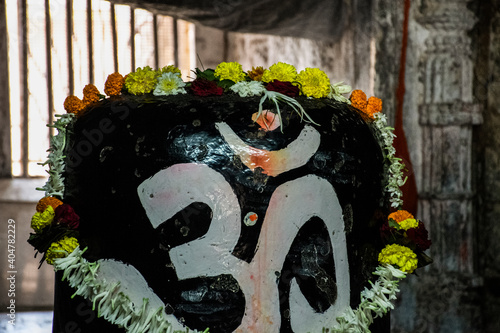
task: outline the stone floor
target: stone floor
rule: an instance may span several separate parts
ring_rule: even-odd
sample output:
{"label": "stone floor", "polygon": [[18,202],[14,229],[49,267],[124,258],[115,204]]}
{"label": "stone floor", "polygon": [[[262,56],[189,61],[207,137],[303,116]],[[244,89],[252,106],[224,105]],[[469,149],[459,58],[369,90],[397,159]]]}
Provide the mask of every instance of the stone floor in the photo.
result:
{"label": "stone floor", "polygon": [[52,318],[53,314],[50,310],[46,312],[19,312],[15,314],[15,326],[8,322],[11,320],[7,313],[0,313],[0,332],[11,333],[48,333],[52,332]]}

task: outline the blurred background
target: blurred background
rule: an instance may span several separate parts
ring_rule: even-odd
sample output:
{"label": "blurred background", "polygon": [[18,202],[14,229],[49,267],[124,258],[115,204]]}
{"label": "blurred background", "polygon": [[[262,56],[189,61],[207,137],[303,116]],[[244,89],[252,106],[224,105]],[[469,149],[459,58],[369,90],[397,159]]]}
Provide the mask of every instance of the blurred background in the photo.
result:
{"label": "blurred background", "polygon": [[[248,2],[241,0],[186,1],[153,0],[1,0],[0,6],[0,188],[0,332],[50,332],[54,280],[52,266],[45,264],[38,270],[39,260],[28,243],[30,219],[43,192],[34,190],[46,182],[45,161],[52,129],[45,126],[54,120],[54,115],[64,113],[63,102],[67,95],[83,96],[82,89],[88,83],[94,83],[102,92],[107,75],[117,71],[124,75],[143,65],[157,68],[172,64],[180,68],[186,81],[194,76],[190,71],[196,67],[213,68],[221,61],[238,61],[246,71],[255,66],[267,67],[279,61],[294,64],[297,68],[316,67],[323,69],[334,83],[342,81],[384,101],[383,111],[397,129],[401,147],[408,146],[408,153],[402,156],[409,167],[409,187],[405,189],[405,201],[415,203],[410,208],[426,225],[434,244],[428,252],[435,262],[403,281],[395,310],[391,314],[391,331],[395,333],[426,332],[500,332],[500,221],[500,12],[500,0],[332,0],[275,2],[268,0]],[[8,324],[9,288],[12,273],[15,280],[16,328]],[[15,260],[8,248],[8,230],[15,224]]]}

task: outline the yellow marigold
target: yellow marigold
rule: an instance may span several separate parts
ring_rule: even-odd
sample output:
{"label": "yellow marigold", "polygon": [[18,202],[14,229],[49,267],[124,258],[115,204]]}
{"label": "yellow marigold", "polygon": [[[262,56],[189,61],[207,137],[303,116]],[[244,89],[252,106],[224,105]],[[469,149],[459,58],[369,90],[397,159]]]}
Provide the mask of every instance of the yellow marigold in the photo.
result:
{"label": "yellow marigold", "polygon": [[67,112],[68,113],[73,113],[77,115],[85,108],[85,104],[76,96],[70,95],[65,99],[64,104],[64,108]]}
{"label": "yellow marigold", "polygon": [[399,223],[407,219],[414,219],[414,217],[412,214],[405,210],[398,210],[394,212],[390,214],[389,213],[388,219],[392,219],[396,222]]}
{"label": "yellow marigold", "polygon": [[385,247],[379,254],[378,261],[383,264],[397,265],[401,271],[411,273],[417,268],[417,264],[418,262],[416,254],[412,250],[407,247],[396,244],[390,244]]}
{"label": "yellow marigold", "polygon": [[330,89],[330,81],[326,73],[321,70],[317,68],[307,68],[301,71],[297,76],[297,81],[300,85],[301,92],[308,97],[321,98],[328,96]]}
{"label": "yellow marigold", "polygon": [[370,116],[373,120],[374,118],[374,114],[382,111],[382,101],[380,98],[374,97],[370,97],[367,102],[366,110],[366,114]]}
{"label": "yellow marigold", "polygon": [[123,88],[125,81],[125,79],[120,73],[116,72],[115,73],[108,75],[105,85],[104,92],[109,96],[115,96],[120,95]]}
{"label": "yellow marigold", "polygon": [[417,228],[419,224],[417,220],[413,218],[414,219],[411,218],[404,220],[403,221],[399,223],[400,228],[404,230],[412,229],[413,228]]}
{"label": "yellow marigold", "polygon": [[46,252],[46,259],[47,263],[53,265],[55,259],[59,258],[63,258],[67,256],[74,251],[74,250],[79,244],[76,238],[66,236],[57,242],[53,242],[49,248]]}
{"label": "yellow marigold", "polygon": [[126,76],[125,81],[125,86],[129,93],[136,95],[141,95],[149,93],[154,89],[157,83],[158,72],[154,70],[151,67],[147,66],[143,68],[138,67],[136,71],[131,73]]}
{"label": "yellow marigold", "polygon": [[181,76],[181,72],[180,69],[173,65],[169,65],[164,67],[159,71],[159,73],[160,75],[164,73],[167,73],[171,72],[172,73],[176,73],[180,75],[178,76]]}
{"label": "yellow marigold", "polygon": [[292,82],[296,80],[297,74],[296,68],[292,65],[290,65],[285,63],[279,62],[269,67],[269,69],[264,71],[262,78],[262,81],[267,83],[276,80],[284,82]]}
{"label": "yellow marigold", "polygon": [[252,70],[247,73],[251,80],[258,81],[262,81],[263,74],[265,70],[264,69],[262,66],[257,66],[259,67],[252,67]]}
{"label": "yellow marigold", "polygon": [[98,89],[92,84],[88,84],[84,87],[83,92],[83,97],[82,101],[85,106],[98,101],[100,100],[100,93]]}
{"label": "yellow marigold", "polygon": [[51,224],[54,218],[55,214],[54,209],[53,207],[49,205],[43,212],[36,212],[33,216],[31,220],[31,227],[35,232],[39,232],[40,231],[47,226]]}
{"label": "yellow marigold", "polygon": [[245,80],[245,73],[243,72],[241,64],[234,62],[221,62],[216,68],[214,74],[217,77],[221,80],[230,80],[236,83]]}
{"label": "yellow marigold", "polygon": [[367,97],[365,93],[361,90],[353,90],[350,97],[351,105],[356,108],[364,112],[366,111],[367,103]]}
{"label": "yellow marigold", "polygon": [[36,211],[41,213],[45,211],[48,206],[51,206],[54,210],[60,205],[64,203],[60,200],[54,197],[52,197],[48,196],[50,197],[45,197],[39,200],[39,201],[36,206]]}

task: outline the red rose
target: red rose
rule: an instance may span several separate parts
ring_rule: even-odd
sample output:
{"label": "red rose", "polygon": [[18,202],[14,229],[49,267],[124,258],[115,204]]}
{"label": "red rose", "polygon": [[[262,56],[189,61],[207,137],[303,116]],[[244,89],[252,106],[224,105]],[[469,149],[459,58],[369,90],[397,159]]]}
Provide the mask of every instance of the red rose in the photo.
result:
{"label": "red rose", "polygon": [[223,94],[224,90],[224,89],[218,86],[217,86],[216,82],[201,78],[198,78],[191,82],[191,89],[194,94],[198,96],[206,96],[215,95],[219,96]]}
{"label": "red rose", "polygon": [[270,82],[266,85],[266,89],[269,91],[274,91],[285,95],[291,97],[295,97],[299,95],[300,91],[300,89],[296,86],[295,86],[290,82],[284,82],[276,80],[275,80],[271,82]]}
{"label": "red rose", "polygon": [[79,224],[79,216],[76,214],[71,206],[67,204],[62,204],[55,209],[55,217],[54,215],[53,223],[61,225],[66,225],[69,229],[74,229],[78,228]]}
{"label": "red rose", "polygon": [[423,251],[427,250],[431,245],[431,241],[428,238],[428,232],[423,224],[420,220],[417,228],[412,228],[407,230],[406,233],[408,237],[416,246],[418,250]]}

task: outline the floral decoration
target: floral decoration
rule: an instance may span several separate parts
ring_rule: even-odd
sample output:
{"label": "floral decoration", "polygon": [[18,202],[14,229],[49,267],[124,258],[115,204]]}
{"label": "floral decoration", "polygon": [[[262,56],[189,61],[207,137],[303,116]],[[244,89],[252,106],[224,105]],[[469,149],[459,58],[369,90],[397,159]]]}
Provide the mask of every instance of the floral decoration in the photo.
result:
{"label": "floral decoration", "polygon": [[105,84],[104,92],[109,96],[115,96],[120,95],[124,86],[125,80],[125,79],[120,73],[116,72],[111,74],[107,77]]}
{"label": "floral decoration", "polygon": [[277,80],[272,80],[274,81],[270,82],[266,85],[266,89],[269,91],[274,91],[290,97],[294,97],[299,96],[300,92],[300,89],[296,86],[294,85],[290,82],[284,82]]}
{"label": "floral decoration", "polygon": [[327,75],[321,70],[317,68],[306,68],[297,75],[297,81],[301,87],[302,93],[308,97],[321,98],[327,97],[330,92],[330,81]]}
{"label": "floral decoration", "polygon": [[156,86],[153,92],[153,95],[158,96],[164,96],[182,94],[186,94],[186,90],[183,88],[187,85],[181,80],[180,73],[172,72],[165,72],[158,77],[158,81]]}
{"label": "floral decoration", "polygon": [[223,80],[229,80],[235,83],[239,82],[245,79],[245,73],[243,72],[241,64],[234,62],[221,62],[216,68],[214,73],[215,77],[222,81]]}
{"label": "floral decoration", "polygon": [[268,68],[270,69],[264,70],[262,77],[262,81],[268,83],[277,80],[283,82],[294,82],[297,76],[297,72],[296,68],[292,65],[280,62],[277,63],[272,65]]}
{"label": "floral decoration", "polygon": [[[333,318],[329,329],[333,332],[367,332],[374,319],[382,316],[394,307],[392,303],[396,298],[399,282],[418,267],[423,267],[432,260],[423,253],[431,245],[425,225],[409,213],[399,209],[402,205],[402,193],[400,188],[405,182],[402,176],[404,165],[395,155],[393,144],[393,129],[387,125],[386,116],[382,114],[382,101],[374,96],[369,98],[360,90],[353,90],[349,99],[345,97],[353,88],[340,82],[332,85],[326,73],[317,68],[307,68],[298,73],[294,66],[279,62],[266,69],[259,65],[244,73],[241,64],[234,62],[223,62],[214,69],[195,69],[195,79],[190,82],[183,82],[179,68],[171,65],[155,70],[147,66],[123,76],[119,73],[109,74],[103,91],[109,96],[116,96],[121,94],[166,96],[180,94],[192,94],[198,96],[219,96],[230,92],[242,97],[261,96],[259,108],[254,120],[261,120],[265,102],[271,105],[276,116],[281,118],[280,107],[285,104],[298,114],[302,120],[315,124],[295,97],[325,98],[352,105],[366,115],[365,120],[373,127],[386,159],[388,177],[386,188],[392,208],[396,209],[380,227],[380,235],[384,245],[378,256],[379,264],[374,273],[377,279],[361,292],[361,301],[357,309],[347,308],[339,318]],[[40,190],[45,191],[45,196],[38,203],[30,224],[34,230],[28,241],[43,256],[42,260],[54,265],[54,269],[63,271],[63,277],[73,287],[77,289],[76,293],[92,301],[97,308],[98,314],[113,323],[126,327],[129,332],[172,332],[172,327],[163,316],[164,308],[150,309],[146,298],[141,309],[134,308],[125,290],[120,289],[120,284],[111,285],[98,277],[99,262],[89,262],[82,257],[86,249],[80,250],[78,229],[81,220],[72,207],[64,202],[64,158],[67,131],[88,106],[104,98],[95,86],[89,84],[84,88],[82,100],[75,96],[68,96],[64,103],[65,115],[56,115],[57,119],[52,126],[59,132],[51,138],[48,160],[42,165],[49,165],[49,180]],[[280,118],[281,131],[283,126]]]}

